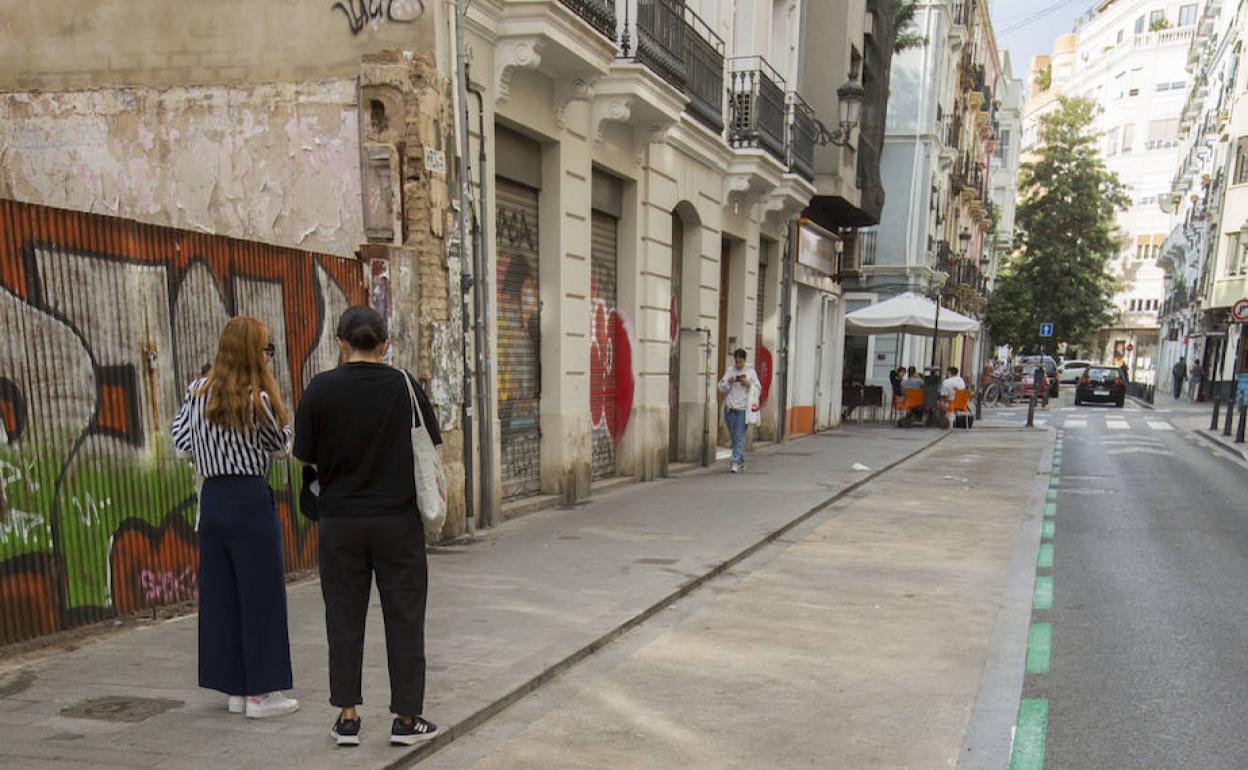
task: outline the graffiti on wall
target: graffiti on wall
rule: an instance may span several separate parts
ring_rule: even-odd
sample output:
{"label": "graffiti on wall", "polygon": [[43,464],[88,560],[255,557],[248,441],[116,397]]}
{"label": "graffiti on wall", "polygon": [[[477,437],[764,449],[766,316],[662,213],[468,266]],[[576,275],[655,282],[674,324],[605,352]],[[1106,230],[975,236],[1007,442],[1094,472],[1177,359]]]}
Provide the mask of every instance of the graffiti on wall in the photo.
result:
{"label": "graffiti on wall", "polygon": [[[189,465],[174,458],[168,427],[186,387],[212,359],[220,329],[233,314],[261,317],[272,331],[277,381],[293,405],[312,375],[336,365],[333,321],[348,305],[367,301],[363,269],[353,260],[100,216],[0,200],[0,386],[0,644],[123,613],[196,597],[195,486]],[[299,570],[315,563],[315,529],[299,517],[290,462],[280,461],[269,473],[284,534],[286,568]]]}
{"label": "graffiti on wall", "polygon": [[589,344],[590,404],[592,462],[595,476],[615,475],[615,445],[623,435],[630,419],[634,392],[634,381],[631,344],[627,324],[618,307],[614,307],[613,292],[600,292],[596,281],[591,281],[590,334]]}
{"label": "graffiti on wall", "polygon": [[773,378],[774,368],[773,353],[764,345],[762,335],[756,337],[756,356],[755,369],[761,385],[760,406],[768,403]]}
{"label": "graffiti on wall", "polygon": [[425,9],[423,0],[340,0],[332,4],[331,11],[341,11],[347,19],[351,34],[356,37],[370,24],[375,26],[383,22],[402,24],[411,24],[424,15]]}

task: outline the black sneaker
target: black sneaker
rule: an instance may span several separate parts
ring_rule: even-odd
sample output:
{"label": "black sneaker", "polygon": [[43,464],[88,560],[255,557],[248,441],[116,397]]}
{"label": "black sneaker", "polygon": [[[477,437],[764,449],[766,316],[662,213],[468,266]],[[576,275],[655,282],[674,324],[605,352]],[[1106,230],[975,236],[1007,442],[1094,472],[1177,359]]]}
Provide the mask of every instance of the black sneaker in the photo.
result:
{"label": "black sneaker", "polygon": [[361,721],[358,717],[354,719],[343,719],[340,715],[331,729],[330,735],[336,742],[340,746],[358,746],[360,743],[359,735],[361,727]]}
{"label": "black sneaker", "polygon": [[390,743],[398,745],[411,745],[431,739],[435,736],[438,730],[437,726],[417,715],[410,723],[402,718],[394,718],[392,725]]}

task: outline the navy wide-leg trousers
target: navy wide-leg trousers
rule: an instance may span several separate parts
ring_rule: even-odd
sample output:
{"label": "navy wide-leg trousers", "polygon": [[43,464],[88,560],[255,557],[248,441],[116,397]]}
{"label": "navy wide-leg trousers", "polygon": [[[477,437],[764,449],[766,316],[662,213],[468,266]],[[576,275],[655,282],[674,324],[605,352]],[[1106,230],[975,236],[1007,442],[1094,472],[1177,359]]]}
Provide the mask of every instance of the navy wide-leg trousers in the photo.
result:
{"label": "navy wide-leg trousers", "polygon": [[201,493],[201,514],[199,534],[199,686],[234,695],[261,695],[293,686],[282,550],[282,536],[272,492],[264,479],[257,476],[207,477]]}

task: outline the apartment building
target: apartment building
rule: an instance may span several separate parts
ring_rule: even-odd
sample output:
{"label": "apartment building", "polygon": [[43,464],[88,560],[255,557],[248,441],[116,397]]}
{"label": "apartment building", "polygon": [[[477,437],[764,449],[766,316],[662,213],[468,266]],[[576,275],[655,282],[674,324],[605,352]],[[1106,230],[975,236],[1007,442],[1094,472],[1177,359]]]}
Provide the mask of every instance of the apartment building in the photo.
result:
{"label": "apartment building", "polygon": [[[941,0],[917,3],[914,28],[927,42],[896,56],[881,166],[886,197],[878,227],[868,232],[869,246],[848,274],[846,286],[851,310],[906,292],[939,296],[943,306],[973,316],[981,315],[1000,252],[1012,243],[1014,194],[1018,163],[1018,97],[1022,84],[1014,79],[1007,58],[997,47],[986,2]],[[900,365],[925,366],[932,361],[931,337],[900,335],[850,338],[848,364],[856,381],[887,386],[889,371]],[[970,369],[985,355],[983,334],[970,338],[941,339],[937,360]]]}
{"label": "apartment building", "polygon": [[1024,120],[1024,152],[1036,145],[1040,116],[1054,108],[1059,94],[1088,98],[1102,107],[1094,127],[1101,137],[1100,149],[1107,166],[1127,186],[1131,207],[1115,217],[1123,248],[1109,266],[1122,289],[1114,296],[1115,322],[1095,335],[1084,354],[1111,364],[1128,366],[1135,380],[1151,381],[1159,328],[1158,315],[1164,301],[1164,273],[1155,261],[1171,230],[1170,216],[1158,204],[1169,195],[1173,171],[1179,157],[1181,112],[1191,84],[1185,65],[1199,16],[1197,3],[1146,0],[1114,0],[1101,3],[1080,21],[1074,33],[1057,38],[1051,57],[1035,57],[1029,78],[1030,95]]}

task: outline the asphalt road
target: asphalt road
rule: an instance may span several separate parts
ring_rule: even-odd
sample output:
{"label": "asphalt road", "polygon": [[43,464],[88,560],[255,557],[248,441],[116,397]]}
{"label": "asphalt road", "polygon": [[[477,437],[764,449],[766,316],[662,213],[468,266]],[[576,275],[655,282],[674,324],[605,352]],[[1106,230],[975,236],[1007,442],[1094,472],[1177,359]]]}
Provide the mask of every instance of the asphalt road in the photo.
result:
{"label": "asphalt road", "polygon": [[1248,469],[1173,424],[1164,412],[1096,406],[1070,407],[1071,393],[1064,393],[1061,406],[1050,410],[1048,424],[1060,430],[1062,450],[1051,532],[1052,566],[1047,568],[1043,545],[1038,562],[1038,580],[1052,576],[1052,608],[1038,597],[1033,614],[1033,645],[1037,624],[1051,623],[1052,643],[1046,672],[1042,645],[1030,651],[1023,698],[1048,701],[1048,729],[1043,761],[1044,769],[1124,768],[1217,770],[1248,767],[1248,664]]}

